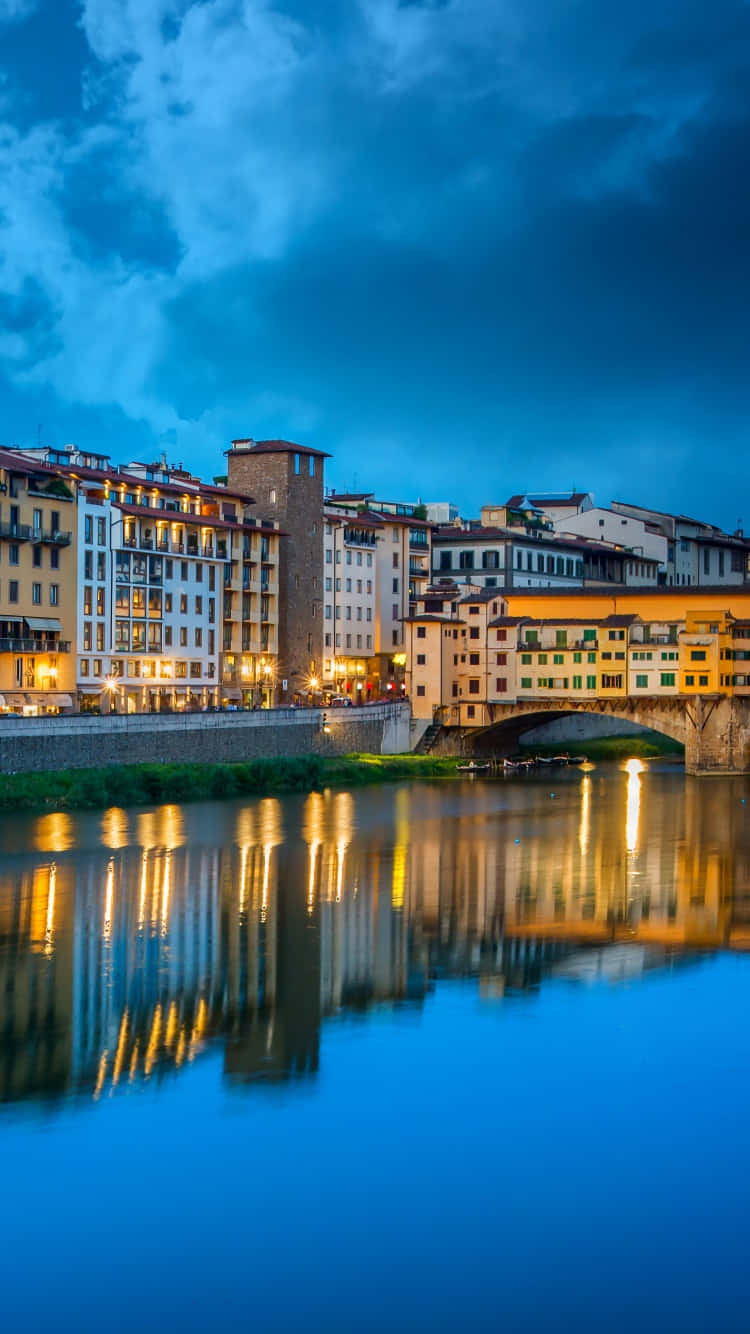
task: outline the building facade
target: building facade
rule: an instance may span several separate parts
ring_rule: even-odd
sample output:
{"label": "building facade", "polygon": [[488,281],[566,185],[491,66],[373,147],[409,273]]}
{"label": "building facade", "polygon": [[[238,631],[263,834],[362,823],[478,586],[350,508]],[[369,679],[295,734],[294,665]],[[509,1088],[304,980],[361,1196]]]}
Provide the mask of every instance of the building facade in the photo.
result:
{"label": "building facade", "polygon": [[76,572],[77,562],[76,500],[74,490],[42,461],[29,460],[13,451],[0,450],[0,711],[31,715],[71,711],[75,703]]}
{"label": "building facade", "polygon": [[254,495],[254,513],[268,524],[278,523],[285,538],[281,548],[278,571],[279,602],[278,623],[278,680],[277,701],[282,704],[315,696],[320,691],[323,667],[324,628],[323,557],[324,520],[323,515],[324,462],[328,456],[325,452],[281,440],[257,441],[247,438],[234,440],[228,454],[228,486]]}

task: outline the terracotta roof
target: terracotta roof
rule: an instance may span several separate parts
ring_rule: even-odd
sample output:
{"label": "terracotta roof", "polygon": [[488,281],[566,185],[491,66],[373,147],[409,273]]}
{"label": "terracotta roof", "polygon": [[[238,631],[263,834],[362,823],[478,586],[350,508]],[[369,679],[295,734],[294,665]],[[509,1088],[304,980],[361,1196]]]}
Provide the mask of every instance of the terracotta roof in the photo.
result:
{"label": "terracotta roof", "polygon": [[377,528],[383,528],[383,522],[371,512],[361,513],[357,511],[348,511],[342,514],[331,508],[328,502],[324,507],[324,517],[326,521],[336,520],[354,526]]}
{"label": "terracotta roof", "polygon": [[54,476],[59,475],[58,469],[40,461],[32,460],[12,450],[7,450],[0,448],[0,467],[26,475],[38,473]]}
{"label": "terracotta roof", "polygon": [[516,617],[507,615],[495,618],[489,622],[488,628],[503,627],[513,627],[531,620],[527,617]]}
{"label": "terracotta roof", "polygon": [[112,500],[112,507],[130,515],[173,524],[185,523],[205,527],[228,529],[236,531],[258,532],[272,534],[279,536],[288,536],[287,533],[268,524],[259,527],[254,523],[245,523],[242,518],[228,519],[217,516],[202,515],[157,509],[141,505],[134,505]]}
{"label": "terracotta roof", "polygon": [[239,438],[232,441],[232,449],[223,452],[230,455],[234,452],[263,454],[272,453],[297,453],[303,455],[324,458],[332,457],[329,453],[288,441],[284,440],[266,440],[256,441],[251,438]]}

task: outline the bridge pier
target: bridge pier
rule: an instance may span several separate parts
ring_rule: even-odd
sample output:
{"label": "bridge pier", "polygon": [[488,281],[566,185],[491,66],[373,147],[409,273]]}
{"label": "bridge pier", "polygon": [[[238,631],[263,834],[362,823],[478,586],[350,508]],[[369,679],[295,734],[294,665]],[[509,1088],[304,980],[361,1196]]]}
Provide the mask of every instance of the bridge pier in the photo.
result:
{"label": "bridge pier", "polygon": [[744,773],[750,771],[750,702],[743,698],[704,695],[692,697],[684,702],[685,716],[685,771],[693,775]]}

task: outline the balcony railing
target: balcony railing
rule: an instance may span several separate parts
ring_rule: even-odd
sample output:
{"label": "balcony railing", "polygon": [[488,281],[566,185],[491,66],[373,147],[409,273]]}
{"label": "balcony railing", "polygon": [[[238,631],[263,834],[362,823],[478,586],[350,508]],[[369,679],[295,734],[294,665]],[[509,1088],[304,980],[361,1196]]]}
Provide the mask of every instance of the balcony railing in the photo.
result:
{"label": "balcony railing", "polygon": [[6,538],[12,541],[26,541],[30,540],[32,531],[31,526],[27,524],[0,522],[0,538]]}
{"label": "balcony railing", "polygon": [[46,654],[66,653],[70,652],[70,641],[36,639],[28,637],[1,637],[0,642],[0,652]]}
{"label": "balcony railing", "polygon": [[72,532],[53,529],[34,529],[32,535],[32,541],[55,545],[70,545],[72,541]]}

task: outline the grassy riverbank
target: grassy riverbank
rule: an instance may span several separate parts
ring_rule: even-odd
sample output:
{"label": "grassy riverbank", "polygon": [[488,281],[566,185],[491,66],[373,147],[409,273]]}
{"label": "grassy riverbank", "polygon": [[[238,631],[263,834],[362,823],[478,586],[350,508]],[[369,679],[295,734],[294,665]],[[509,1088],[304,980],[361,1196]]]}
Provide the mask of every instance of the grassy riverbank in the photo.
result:
{"label": "grassy riverbank", "polygon": [[546,745],[521,744],[521,749],[524,753],[548,756],[564,753],[575,754],[585,754],[590,761],[621,760],[634,757],[641,758],[671,757],[678,758],[684,757],[684,748],[680,743],[660,734],[655,733],[653,737],[631,736],[598,737],[585,740],[575,740]]}
{"label": "grassy riverbank", "polygon": [[229,798],[247,795],[262,796],[293,792],[306,792],[327,787],[348,787],[420,777],[454,776],[457,759],[410,755],[398,756],[358,755],[330,758],[311,756],[256,760],[245,763],[219,764],[150,764],[0,776],[0,810],[104,809],[111,806],[128,806]]}

